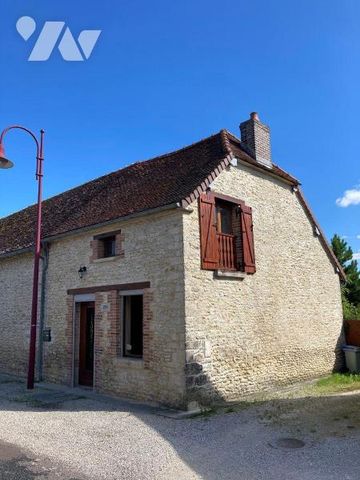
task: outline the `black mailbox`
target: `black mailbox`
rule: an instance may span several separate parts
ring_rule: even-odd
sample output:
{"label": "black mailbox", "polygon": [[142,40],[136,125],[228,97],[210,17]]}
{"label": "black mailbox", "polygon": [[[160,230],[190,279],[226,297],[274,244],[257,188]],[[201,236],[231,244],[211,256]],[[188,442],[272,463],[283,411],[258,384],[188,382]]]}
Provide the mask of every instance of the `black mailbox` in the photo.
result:
{"label": "black mailbox", "polygon": [[43,342],[51,342],[51,330],[49,327],[48,329],[44,329],[43,332],[42,336]]}

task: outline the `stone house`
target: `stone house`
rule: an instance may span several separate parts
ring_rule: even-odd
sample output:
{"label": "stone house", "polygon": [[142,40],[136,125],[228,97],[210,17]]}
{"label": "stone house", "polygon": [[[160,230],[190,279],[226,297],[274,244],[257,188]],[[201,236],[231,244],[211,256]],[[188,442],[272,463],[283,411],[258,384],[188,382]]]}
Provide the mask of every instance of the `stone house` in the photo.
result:
{"label": "stone house", "polygon": [[[271,158],[269,128],[260,122],[256,113],[240,125],[241,139],[225,130],[184,148],[148,161],[136,163],[49,199],[44,204],[42,269],[37,354],[37,376],[45,381],[92,387],[97,391],[135,399],[182,407],[193,401],[204,403],[234,400],[246,394],[325,374],[333,370],[341,359],[337,346],[341,338],[342,314],[340,283],[344,274],[306,202],[296,179],[274,164]],[[31,206],[0,221],[0,285],[1,312],[0,367],[2,371],[25,374],[27,368],[31,295],[33,235],[35,227],[35,207]]]}

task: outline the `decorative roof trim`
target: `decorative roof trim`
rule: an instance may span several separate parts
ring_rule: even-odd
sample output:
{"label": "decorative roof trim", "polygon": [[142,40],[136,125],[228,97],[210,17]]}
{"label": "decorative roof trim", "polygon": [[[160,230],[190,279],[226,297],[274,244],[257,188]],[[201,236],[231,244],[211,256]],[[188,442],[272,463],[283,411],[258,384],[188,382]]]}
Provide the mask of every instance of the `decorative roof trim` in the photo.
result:
{"label": "decorative roof trim", "polygon": [[218,165],[205,179],[190,195],[181,200],[181,204],[183,208],[187,207],[192,203],[204,192],[208,189],[210,185],[220,174],[226,167],[230,165],[231,160],[234,158],[231,152],[230,154],[220,161]]}
{"label": "decorative roof trim", "polygon": [[225,151],[230,155],[233,155],[228,137],[230,134],[231,133],[224,129],[223,128],[220,132],[221,137],[223,146]]}

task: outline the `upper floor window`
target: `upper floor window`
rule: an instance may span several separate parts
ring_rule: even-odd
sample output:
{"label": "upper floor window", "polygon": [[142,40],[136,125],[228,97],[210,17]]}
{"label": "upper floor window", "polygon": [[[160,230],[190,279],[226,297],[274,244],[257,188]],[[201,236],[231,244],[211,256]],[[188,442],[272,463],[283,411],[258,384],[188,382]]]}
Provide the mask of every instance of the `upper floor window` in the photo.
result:
{"label": "upper floor window", "polygon": [[115,232],[110,232],[94,236],[91,242],[92,254],[90,260],[92,262],[96,260],[104,259],[114,257],[124,257],[123,241],[124,243],[124,234],[120,230]]}
{"label": "upper floor window", "polygon": [[216,218],[217,232],[225,234],[233,234],[233,218],[232,220],[233,212],[233,206],[226,202],[220,200],[220,201],[215,202],[216,214]]}
{"label": "upper floor window", "polygon": [[201,260],[203,269],[216,270],[242,271],[250,274],[255,273],[256,269],[255,264],[255,256],[252,215],[252,209],[244,204],[244,202],[227,196],[210,192],[206,192],[200,196],[199,200],[201,243]]}
{"label": "upper floor window", "polygon": [[110,235],[112,236],[104,237],[103,239],[99,239],[102,244],[103,250],[103,256],[104,258],[111,257],[116,255],[116,239],[115,235]]}

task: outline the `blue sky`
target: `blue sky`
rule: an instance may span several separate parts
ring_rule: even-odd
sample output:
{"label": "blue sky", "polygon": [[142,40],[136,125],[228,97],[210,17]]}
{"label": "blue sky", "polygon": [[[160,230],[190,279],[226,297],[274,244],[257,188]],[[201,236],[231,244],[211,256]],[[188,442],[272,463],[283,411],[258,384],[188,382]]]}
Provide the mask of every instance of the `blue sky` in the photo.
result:
{"label": "blue sky", "polygon": [[[0,52],[2,71],[0,79],[0,129],[12,123],[21,123],[35,130],[46,129],[45,197],[50,196],[138,160],[146,159],[183,146],[224,128],[238,134],[238,125],[254,110],[259,112],[261,119],[271,127],[274,161],[300,179],[306,195],[328,236],[335,232],[347,237],[355,252],[360,252],[360,179],[359,158],[360,146],[359,123],[360,101],[359,77],[360,71],[360,3],[356,0],[341,2],[333,0],[301,1],[183,0],[179,2],[134,0],[91,2],[83,0],[55,2],[22,0],[3,0],[0,35]],[[30,139],[20,132],[12,132],[6,139],[8,156],[16,161],[16,168],[1,173],[0,190],[0,217],[35,202],[33,147]],[[28,57],[45,21],[64,21],[76,38],[83,29],[101,29],[102,33],[89,60],[82,62],[65,62],[56,48],[47,62],[27,62]],[[26,43],[15,29],[17,20],[24,15],[34,17],[38,27]]]}

